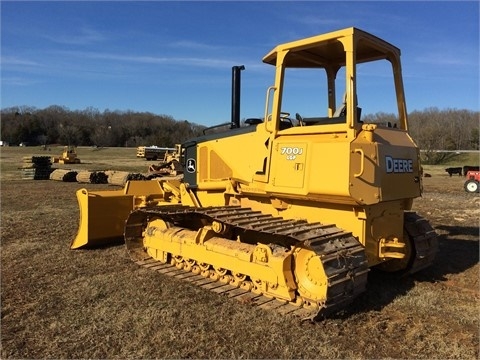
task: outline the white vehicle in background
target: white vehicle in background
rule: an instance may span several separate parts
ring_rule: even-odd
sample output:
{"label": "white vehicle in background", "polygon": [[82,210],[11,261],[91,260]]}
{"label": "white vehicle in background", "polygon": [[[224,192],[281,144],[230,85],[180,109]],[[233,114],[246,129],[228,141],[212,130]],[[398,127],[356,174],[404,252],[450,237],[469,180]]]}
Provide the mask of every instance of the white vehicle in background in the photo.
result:
{"label": "white vehicle in background", "polygon": [[136,156],[139,158],[144,158],[147,160],[151,160],[155,161],[159,159],[164,159],[166,154],[168,153],[175,152],[177,148],[159,147],[153,145],[151,146],[143,146],[137,147],[137,152]]}

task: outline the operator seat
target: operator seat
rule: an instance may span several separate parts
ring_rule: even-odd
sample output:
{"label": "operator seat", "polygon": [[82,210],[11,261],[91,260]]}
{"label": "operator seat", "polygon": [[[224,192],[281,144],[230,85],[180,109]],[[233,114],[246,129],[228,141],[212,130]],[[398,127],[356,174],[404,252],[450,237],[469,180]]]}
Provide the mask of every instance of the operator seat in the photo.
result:
{"label": "operator seat", "polygon": [[341,116],[346,116],[346,104],[347,98],[346,100],[347,95],[346,91],[343,96],[342,105],[338,107],[337,108],[333,115],[333,118],[337,118]]}
{"label": "operator seat", "polygon": [[[346,116],[346,103],[347,99],[346,98],[347,96],[346,91],[343,96],[342,105],[336,109],[335,113],[333,114],[333,118],[344,117]],[[359,122],[363,122],[359,119],[361,118],[361,114],[362,108],[358,107],[358,100],[356,95],[355,98],[355,104],[357,111],[357,121]]]}
{"label": "operator seat", "polygon": [[[343,96],[343,100],[342,105],[337,108],[332,117],[318,117],[302,118],[297,112],[296,117],[297,121],[299,121],[299,124],[304,124],[301,126],[317,125],[338,124],[345,123],[346,121],[347,110],[346,101],[347,94],[345,93]],[[360,107],[356,106],[357,112],[357,121],[361,123],[360,118],[362,109]],[[357,103],[357,99],[355,99],[355,106]]]}

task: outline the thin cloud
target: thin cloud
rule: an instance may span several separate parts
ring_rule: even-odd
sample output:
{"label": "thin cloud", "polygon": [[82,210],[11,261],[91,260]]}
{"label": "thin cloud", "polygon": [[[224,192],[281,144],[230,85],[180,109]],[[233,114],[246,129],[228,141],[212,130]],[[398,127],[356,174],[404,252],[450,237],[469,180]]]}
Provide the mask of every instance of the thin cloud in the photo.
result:
{"label": "thin cloud", "polygon": [[51,41],[59,44],[70,45],[88,45],[96,43],[103,42],[107,40],[107,36],[100,32],[90,28],[85,27],[81,29],[79,34],[65,34],[47,35],[43,35],[43,37]]}
{"label": "thin cloud", "polygon": [[320,16],[316,16],[312,15],[310,16],[306,16],[300,17],[296,19],[294,17],[294,21],[301,24],[312,26],[340,26],[343,22],[344,21],[334,19],[330,19]]}
{"label": "thin cloud", "polygon": [[121,62],[145,64],[158,64],[173,65],[192,66],[213,68],[224,67],[230,67],[238,62],[238,60],[213,58],[191,57],[179,57],[157,56],[141,56],[127,55],[108,53],[89,52],[79,51],[58,51],[63,55],[68,55],[88,59],[105,60],[117,62]]}
{"label": "thin cloud", "polygon": [[220,49],[220,47],[203,43],[191,41],[189,40],[179,40],[179,41],[169,44],[169,47],[175,48],[179,48],[191,50],[191,49],[196,50],[206,50],[211,51]]}
{"label": "thin cloud", "polygon": [[2,66],[10,65],[13,66],[42,66],[39,63],[31,60],[23,59],[17,57],[11,56],[2,56],[0,61],[1,61]]}
{"label": "thin cloud", "polygon": [[472,69],[478,68],[479,60],[478,47],[473,47],[469,45],[464,45],[459,42],[455,43],[445,41],[445,42],[434,44],[430,46],[420,45],[421,49],[414,58],[414,61],[419,64],[424,64],[434,66],[453,66],[457,67],[457,71],[462,69],[465,67]]}
{"label": "thin cloud", "polygon": [[[435,54],[427,54],[423,56],[417,57],[415,59],[416,62],[419,63],[431,65],[446,66],[475,66],[476,63],[468,58],[463,57],[459,56],[450,56],[444,53],[439,53]],[[478,67],[478,62],[477,65]]]}
{"label": "thin cloud", "polygon": [[21,86],[29,86],[34,85],[39,83],[40,82],[32,79],[32,78],[14,77],[5,77],[7,78],[2,77],[1,81],[3,86],[4,85]]}

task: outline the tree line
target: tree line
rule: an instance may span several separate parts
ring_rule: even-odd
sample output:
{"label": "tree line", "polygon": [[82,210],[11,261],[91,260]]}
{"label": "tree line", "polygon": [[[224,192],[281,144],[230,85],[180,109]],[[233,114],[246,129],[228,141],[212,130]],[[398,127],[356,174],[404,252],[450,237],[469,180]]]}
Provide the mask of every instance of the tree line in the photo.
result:
{"label": "tree line", "polygon": [[57,105],[41,109],[26,107],[16,107],[1,109],[1,140],[11,145],[18,145],[22,143],[30,145],[45,145],[54,144],[84,146],[113,147],[130,147],[154,145],[171,147],[188,139],[201,135],[205,127],[188,121],[178,121],[167,115],[158,115],[147,112],[121,111],[114,111],[106,110],[102,112],[94,108],[73,111]]}
{"label": "tree line", "polygon": [[[479,126],[480,112],[468,110],[448,109],[441,110],[435,107],[431,107],[420,111],[414,111],[408,114],[409,124],[409,132],[416,143],[422,151],[422,162],[430,164],[438,164],[450,157],[454,156],[454,153],[448,152],[438,152],[438,150],[456,151],[461,150],[479,150],[479,141],[480,137]],[[378,113],[373,115],[368,115],[362,119],[366,122],[390,122],[394,123],[397,120],[393,114]]]}
{"label": "tree line", "polygon": [[[202,134],[205,127],[188,121],[179,121],[167,115],[158,115],[147,112],[119,111],[106,110],[102,112],[94,108],[74,111],[55,105],[42,109],[23,107],[6,108],[1,110],[1,140],[13,145],[24,143],[31,145],[44,145],[53,144],[109,147],[138,146],[146,145],[171,146]],[[467,110],[429,108],[422,111],[414,111],[409,114],[409,132],[419,147],[427,153],[431,151],[431,156],[439,157],[432,150],[479,150],[479,112]],[[394,114],[377,113],[363,116],[363,122],[394,123],[398,120]]]}

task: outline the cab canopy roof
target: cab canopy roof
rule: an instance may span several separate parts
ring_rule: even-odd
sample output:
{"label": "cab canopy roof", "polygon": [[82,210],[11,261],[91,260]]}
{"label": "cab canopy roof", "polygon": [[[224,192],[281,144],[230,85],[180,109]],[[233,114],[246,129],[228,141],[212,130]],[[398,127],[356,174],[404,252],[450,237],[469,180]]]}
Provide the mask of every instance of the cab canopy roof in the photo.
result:
{"label": "cab canopy roof", "polygon": [[289,51],[284,60],[285,67],[302,68],[323,68],[332,66],[337,67],[344,66],[346,60],[345,51],[350,50],[355,52],[356,63],[385,59],[392,61],[400,57],[400,50],[391,44],[377,37],[359,29],[352,27],[299,40],[279,45],[272,50],[263,58],[263,62],[268,64],[275,65],[278,53]]}

